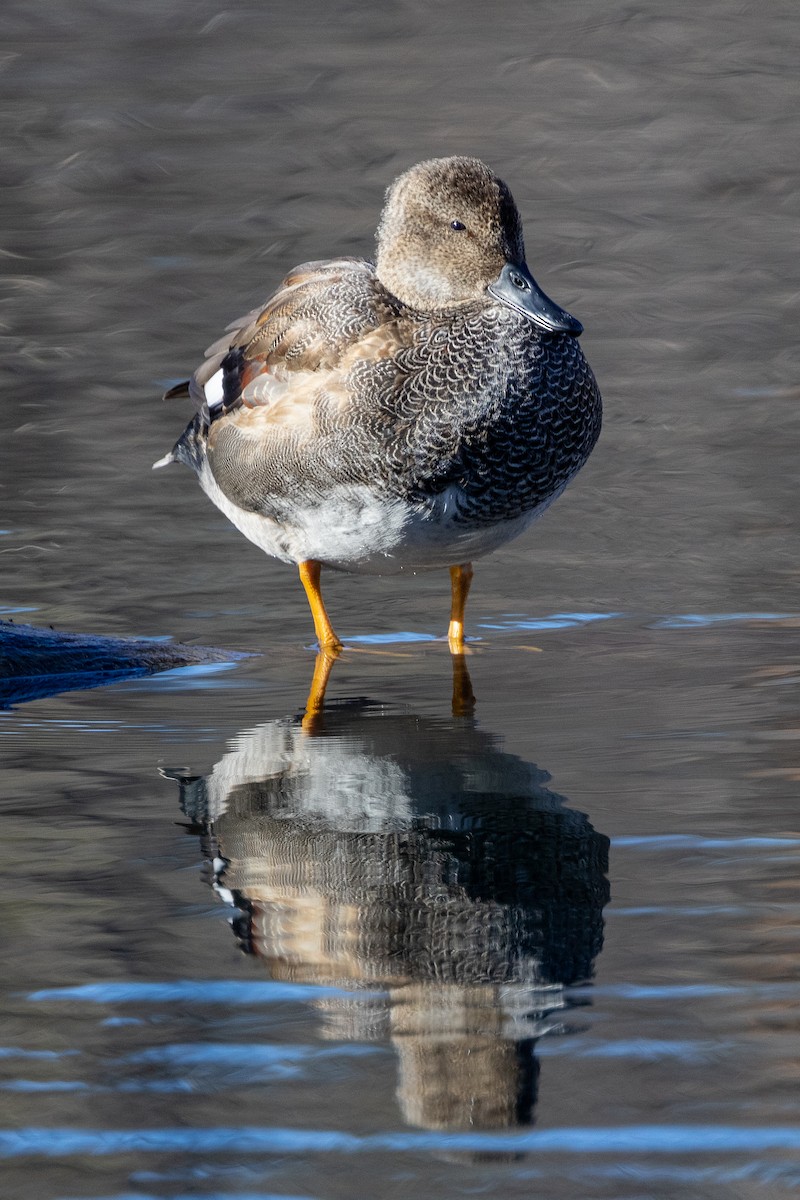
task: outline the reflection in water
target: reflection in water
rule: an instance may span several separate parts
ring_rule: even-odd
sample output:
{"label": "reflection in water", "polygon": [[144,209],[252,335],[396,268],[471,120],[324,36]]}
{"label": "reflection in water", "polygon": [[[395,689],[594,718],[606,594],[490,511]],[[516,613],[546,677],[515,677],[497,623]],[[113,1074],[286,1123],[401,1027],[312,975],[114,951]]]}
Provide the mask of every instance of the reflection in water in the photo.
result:
{"label": "reflection in water", "polygon": [[508,1128],[531,1121],[537,1088],[536,1039],[558,1023],[553,1014],[565,1007],[564,987],[590,979],[603,939],[602,909],[607,899],[607,839],[545,786],[548,774],[499,748],[498,739],[465,719],[437,720],[388,713],[365,703],[329,707],[313,736],[293,721],[270,721],[240,736],[206,778],[181,778],[181,807],[202,839],[217,891],[242,911],[234,927],[245,950],[260,957],[274,979],[339,986],[342,996],[319,998],[326,1037],[361,1040],[390,1036],[400,1059],[399,1099],[407,1121],[429,1129]]}
{"label": "reflection in water", "polygon": [[[316,655],[314,671],[306,703],[302,727],[309,733],[314,732],[320,724],[324,710],[326,692],[333,668],[340,652],[333,653],[321,648]],[[465,653],[455,652],[451,646],[451,658],[453,683],[452,700],[452,711],[454,716],[465,716],[473,712],[476,702],[466,661]]]}

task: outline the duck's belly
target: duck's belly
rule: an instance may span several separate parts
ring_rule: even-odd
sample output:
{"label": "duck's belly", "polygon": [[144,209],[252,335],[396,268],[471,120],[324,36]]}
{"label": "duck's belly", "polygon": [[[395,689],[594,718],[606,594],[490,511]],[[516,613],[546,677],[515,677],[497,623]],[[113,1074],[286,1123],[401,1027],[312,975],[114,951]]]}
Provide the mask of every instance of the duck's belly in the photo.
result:
{"label": "duck's belly", "polygon": [[327,567],[355,573],[390,574],[439,568],[480,558],[518,535],[549,506],[555,495],[533,510],[511,520],[478,526],[458,519],[458,490],[440,495],[428,508],[391,498],[365,486],[333,488],[325,498],[312,503],[308,501],[285,502],[285,511],[277,518],[243,510],[229,500],[219,488],[206,463],[199,477],[202,489],[239,531],[267,554],[290,564],[315,559]]}

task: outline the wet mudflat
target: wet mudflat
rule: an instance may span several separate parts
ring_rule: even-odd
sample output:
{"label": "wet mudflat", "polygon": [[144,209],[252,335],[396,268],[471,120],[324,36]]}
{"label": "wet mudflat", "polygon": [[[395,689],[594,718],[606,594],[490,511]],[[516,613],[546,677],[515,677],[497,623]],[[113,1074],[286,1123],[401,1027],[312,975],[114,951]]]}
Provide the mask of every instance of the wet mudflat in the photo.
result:
{"label": "wet mudflat", "polygon": [[[159,638],[256,654],[20,703],[1,712],[4,972],[0,1141],[5,1197],[211,1197],[724,1197],[792,1194],[798,1187],[798,655],[796,282],[790,253],[797,217],[794,6],[516,6],[449,4],[254,6],[9,5],[4,60],[2,243],[5,267],[0,616],[79,633]],[[149,472],[180,431],[186,413],[157,399],[231,319],[260,301],[293,263],[335,253],[368,254],[384,185],[414,160],[442,153],[478,153],[509,181],[526,222],[528,262],[544,288],[586,324],[583,344],[606,397],[606,431],[588,467],[536,528],[476,568],[465,665],[478,701],[473,714],[453,710],[454,670],[445,643],[448,580],[432,574],[398,582],[330,576],[325,594],[347,648],[331,676],[327,714],[309,730],[299,722],[314,663],[309,615],[294,575],[249,546],[202,497],[188,471]]]}

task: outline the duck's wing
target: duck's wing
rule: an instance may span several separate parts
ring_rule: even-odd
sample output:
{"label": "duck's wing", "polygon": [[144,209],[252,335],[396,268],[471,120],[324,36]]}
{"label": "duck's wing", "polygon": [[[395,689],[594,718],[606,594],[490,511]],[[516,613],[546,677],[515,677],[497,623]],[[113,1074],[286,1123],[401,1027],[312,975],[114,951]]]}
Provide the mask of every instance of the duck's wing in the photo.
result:
{"label": "duck's wing", "polygon": [[190,379],[167,392],[165,398],[189,395],[207,425],[242,406],[273,408],[277,399],[286,393],[288,385],[302,382],[292,376],[323,373],[335,370],[352,345],[393,319],[391,296],[378,284],[373,265],[365,259],[345,258],[305,263],[293,269],[266,304],[231,323],[223,336],[205,351],[205,360]]}
{"label": "duck's wing", "polygon": [[199,414],[173,452],[156,465],[180,459],[198,467],[204,458],[225,497],[250,511],[269,512],[276,497],[323,489],[338,474],[351,475],[353,408],[365,401],[359,379],[377,372],[395,377],[394,355],[409,335],[401,304],[377,281],[374,266],[366,260],[344,258],[303,264],[292,271],[265,306],[232,323],[223,337],[209,348],[206,359],[188,382],[166,394],[190,396]]}

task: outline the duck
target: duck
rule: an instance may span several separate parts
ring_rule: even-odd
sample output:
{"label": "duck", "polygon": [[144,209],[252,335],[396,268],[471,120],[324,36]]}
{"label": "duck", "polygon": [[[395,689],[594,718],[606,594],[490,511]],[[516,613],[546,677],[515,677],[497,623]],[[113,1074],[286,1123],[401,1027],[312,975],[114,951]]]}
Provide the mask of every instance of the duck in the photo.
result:
{"label": "duck", "polygon": [[230,324],[193,375],[164,394],[192,401],[195,413],[174,448],[153,466],[181,463],[195,470],[202,490],[239,531],[268,555],[297,568],[310,606],[319,652],[334,658],[343,649],[322,599],[322,568],[361,574],[391,575],[449,568],[452,597],[447,641],[453,654],[464,654],[466,604],[476,561],[519,535],[560,495],[589,457],[601,431],[601,395],[578,341],[583,325],[542,291],[526,264],[521,217],[508,186],[477,157],[453,156],[419,162],[390,183],[377,229],[375,258],[340,257],[294,267],[265,304]]}

